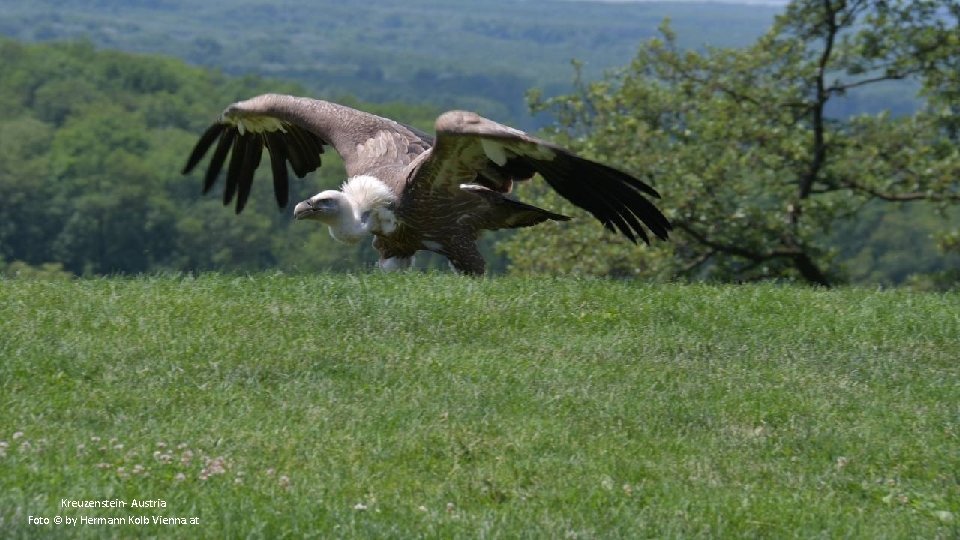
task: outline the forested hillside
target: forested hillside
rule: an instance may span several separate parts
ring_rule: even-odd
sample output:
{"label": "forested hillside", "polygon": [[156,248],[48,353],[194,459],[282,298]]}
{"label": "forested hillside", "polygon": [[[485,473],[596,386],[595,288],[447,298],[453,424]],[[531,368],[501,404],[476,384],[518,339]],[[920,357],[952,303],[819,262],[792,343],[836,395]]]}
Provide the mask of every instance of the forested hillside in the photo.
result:
{"label": "forested hillside", "polygon": [[313,95],[334,98],[350,95],[366,101],[426,104],[438,108],[468,108],[499,120],[534,127],[523,97],[528,88],[539,87],[552,94],[567,90],[571,81],[570,59],[584,61],[586,75],[593,77],[629,61],[639,42],[654,35],[659,22],[671,16],[688,46],[747,44],[761,34],[781,7],[675,3],[610,4],[538,0],[534,1],[492,0],[461,2],[430,0],[344,2],[337,0],[227,0],[212,2],[181,0],[145,1],[107,0],[0,0],[0,34],[31,42],[85,38],[99,47],[135,52],[161,53],[234,74],[257,74],[301,82]]}
{"label": "forested hillside", "polygon": [[[0,125],[0,261],[21,261],[34,266],[55,261],[74,274],[100,274],[221,268],[239,270],[269,269],[302,270],[356,268],[356,249],[334,244],[327,234],[312,224],[291,224],[289,211],[278,212],[266,182],[255,183],[253,200],[240,219],[221,206],[216,196],[201,198],[199,177],[185,178],[178,173],[198,134],[228,102],[263,91],[303,92],[297,85],[251,77],[233,78],[164,58],[96,50],[89,43],[29,45],[0,40],[0,103],[4,112]],[[320,173],[295,182],[291,197],[296,201],[344,181],[344,172],[335,157],[327,157]],[[431,125],[436,111],[401,105],[379,105],[365,107],[427,128]]]}
{"label": "forested hillside", "polygon": [[[583,63],[583,76],[592,79],[628,63],[640,42],[655,36],[658,25],[669,17],[683,47],[698,49],[708,46],[745,46],[761,35],[784,6],[761,3],[677,2],[589,2],[558,0],[447,2],[443,0],[409,0],[399,4],[390,0],[368,0],[361,4],[331,0],[225,0],[221,2],[90,0],[0,0],[0,34],[26,41],[89,40],[99,47],[135,52],[161,53],[236,75],[256,74],[300,82],[312,95],[334,98],[351,95],[365,101],[425,104],[439,109],[466,108],[531,130],[546,124],[549,118],[531,116],[523,96],[531,88],[540,88],[549,96],[570,90],[572,59]],[[831,113],[837,116],[888,109],[901,113],[915,108],[914,87],[896,84],[857,92],[831,104]]]}

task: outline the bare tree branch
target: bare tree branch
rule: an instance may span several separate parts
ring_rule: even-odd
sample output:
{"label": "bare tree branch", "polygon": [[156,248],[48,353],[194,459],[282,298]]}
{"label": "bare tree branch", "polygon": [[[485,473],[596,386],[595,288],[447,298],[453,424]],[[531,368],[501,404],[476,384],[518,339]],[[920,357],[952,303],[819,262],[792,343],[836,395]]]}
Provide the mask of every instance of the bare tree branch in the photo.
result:
{"label": "bare tree branch", "polygon": [[712,249],[703,253],[687,264],[682,267],[679,272],[683,274],[688,275],[711,259],[718,252]]}
{"label": "bare tree branch", "polygon": [[936,193],[916,191],[912,192],[904,192],[900,193],[881,191],[846,179],[843,183],[847,188],[856,191],[860,191],[879,199],[891,202],[904,202],[921,201],[942,202],[946,201],[955,202],[960,202],[960,194],[956,193]]}
{"label": "bare tree branch", "polygon": [[919,69],[914,69],[901,72],[868,78],[845,84],[834,84],[827,88],[826,92],[833,94],[839,94],[852,89],[876,83],[885,81],[902,80],[919,72]]}
{"label": "bare tree branch", "polygon": [[811,256],[798,246],[786,246],[764,252],[754,251],[735,245],[721,243],[712,240],[686,223],[678,221],[673,225],[686,233],[699,243],[708,247],[715,251],[737,256],[747,259],[755,263],[760,264],[768,260],[781,259],[790,259],[801,276],[809,282],[830,288],[830,281],[813,260]]}
{"label": "bare tree branch", "polygon": [[[823,36],[824,44],[818,63],[815,85],[816,96],[812,111],[813,143],[813,156],[809,168],[800,180],[798,194],[798,199],[802,200],[808,198],[814,183],[821,170],[826,158],[825,130],[824,125],[825,105],[829,98],[825,83],[827,67],[832,55],[836,36],[839,31],[837,23],[837,14],[839,9],[834,7],[829,0],[823,0],[823,5],[825,12],[826,35]],[[791,214],[791,220],[796,226],[800,211],[799,203],[796,207],[796,212]]]}

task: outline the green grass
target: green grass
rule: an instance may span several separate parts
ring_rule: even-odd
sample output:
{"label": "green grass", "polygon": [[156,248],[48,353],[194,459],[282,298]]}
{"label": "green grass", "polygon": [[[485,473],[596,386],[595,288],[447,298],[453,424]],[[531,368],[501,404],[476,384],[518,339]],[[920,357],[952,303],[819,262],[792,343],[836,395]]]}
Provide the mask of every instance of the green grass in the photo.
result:
{"label": "green grass", "polygon": [[[226,537],[750,537],[957,538],[960,523],[960,295],[845,289],[829,291],[777,286],[662,286],[593,280],[466,279],[448,275],[360,275],[348,276],[218,276],[83,280],[70,282],[0,280],[0,442],[0,534],[6,538],[135,536]],[[199,517],[200,525],[29,526],[27,516],[158,516]],[[59,509],[61,499],[162,499],[166,509]]]}

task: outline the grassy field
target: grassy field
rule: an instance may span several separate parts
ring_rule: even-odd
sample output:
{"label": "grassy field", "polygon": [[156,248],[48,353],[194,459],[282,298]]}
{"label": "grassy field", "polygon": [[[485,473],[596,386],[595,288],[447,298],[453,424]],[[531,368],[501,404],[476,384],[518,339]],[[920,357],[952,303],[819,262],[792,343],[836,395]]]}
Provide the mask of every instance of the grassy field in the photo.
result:
{"label": "grassy field", "polygon": [[[662,286],[590,280],[464,279],[454,275],[360,275],[346,276],[217,276],[82,280],[70,282],[0,280],[0,537],[175,537],[692,537],[957,538],[960,534],[960,296],[848,289],[830,291],[778,286]],[[123,500],[126,509],[61,508],[63,500]],[[163,500],[164,508],[132,508],[133,500]],[[123,518],[124,524],[91,524],[89,518]],[[154,516],[185,519],[186,524],[153,523]],[[88,521],[56,525],[56,517]],[[49,519],[51,524],[30,524],[31,516]]]}

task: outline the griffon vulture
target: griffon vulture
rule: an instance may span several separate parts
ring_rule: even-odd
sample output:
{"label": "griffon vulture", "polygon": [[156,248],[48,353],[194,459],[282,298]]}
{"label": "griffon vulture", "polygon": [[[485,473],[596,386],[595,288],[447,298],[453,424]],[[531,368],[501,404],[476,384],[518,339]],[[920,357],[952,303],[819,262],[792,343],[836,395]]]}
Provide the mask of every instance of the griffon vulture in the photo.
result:
{"label": "griffon vulture", "polygon": [[647,197],[660,198],[652,187],[624,172],[578,156],[558,146],[467,111],[452,111],[441,114],[435,122],[436,138],[398,122],[327,101],[269,93],[230,105],[199,139],[182,171],[187,175],[214,146],[203,184],[204,194],[211,189],[228,158],[223,204],[236,200],[236,213],[243,209],[265,147],[270,156],[276,202],[283,208],[288,202],[289,185],[287,163],[299,178],[319,167],[324,147],[330,144],[343,159],[348,178],[339,190],[325,190],[296,205],[294,219],[319,221],[327,225],[333,238],[351,244],[371,235],[383,269],[408,268],[416,251],[429,250],[445,256],[456,271],[476,275],[484,273],[485,263],[475,243],[481,231],[531,226],[547,220],[564,221],[570,218],[516,200],[509,195],[514,182],[529,179],[537,173],[563,197],[592,214],[610,231],[618,231],[636,244],[638,238],[649,244],[648,231],[665,240],[672,225]]}

